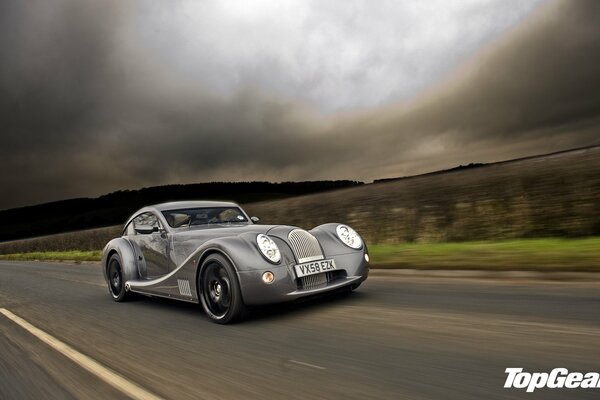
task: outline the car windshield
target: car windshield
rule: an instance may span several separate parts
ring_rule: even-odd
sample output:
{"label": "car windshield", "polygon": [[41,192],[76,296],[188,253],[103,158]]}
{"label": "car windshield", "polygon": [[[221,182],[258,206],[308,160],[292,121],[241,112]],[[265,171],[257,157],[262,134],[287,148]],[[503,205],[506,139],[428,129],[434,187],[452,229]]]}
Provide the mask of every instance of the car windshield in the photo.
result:
{"label": "car windshield", "polygon": [[244,223],[249,221],[239,207],[204,207],[202,208],[181,209],[161,211],[169,225],[173,228],[185,227],[199,225],[234,223]]}

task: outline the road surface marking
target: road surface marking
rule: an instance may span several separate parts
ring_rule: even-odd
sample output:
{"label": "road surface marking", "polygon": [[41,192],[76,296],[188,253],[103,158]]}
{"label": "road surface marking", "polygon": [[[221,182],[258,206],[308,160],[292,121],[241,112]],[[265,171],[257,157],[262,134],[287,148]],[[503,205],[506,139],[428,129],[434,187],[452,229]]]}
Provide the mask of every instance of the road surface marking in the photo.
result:
{"label": "road surface marking", "polygon": [[29,332],[43,342],[70,359],[84,369],[95,375],[108,384],[133,399],[144,399],[157,400],[161,398],[125,378],[91,358],[83,354],[26,321],[5,308],[0,308],[0,312],[5,316]]}
{"label": "road surface marking", "polygon": [[318,369],[325,370],[326,368],[312,364],[299,361],[293,360],[290,359],[289,362],[305,366]]}

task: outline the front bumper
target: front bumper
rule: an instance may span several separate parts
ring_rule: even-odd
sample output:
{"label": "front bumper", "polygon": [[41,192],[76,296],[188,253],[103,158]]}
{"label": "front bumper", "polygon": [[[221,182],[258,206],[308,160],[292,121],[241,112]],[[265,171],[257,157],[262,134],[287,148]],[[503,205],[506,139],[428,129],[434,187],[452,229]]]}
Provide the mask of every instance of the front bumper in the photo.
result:
{"label": "front bumper", "polygon": [[[300,289],[296,277],[293,263],[265,268],[238,272],[242,296],[246,305],[256,305],[292,301],[303,297],[310,296],[336,290],[343,287],[359,284],[368,278],[369,265],[365,260],[363,251],[349,253],[325,257],[334,259],[338,270],[346,271],[346,276],[341,277],[316,288],[306,289]],[[272,284],[265,284],[262,280],[262,274],[267,271],[271,271],[276,276]]]}

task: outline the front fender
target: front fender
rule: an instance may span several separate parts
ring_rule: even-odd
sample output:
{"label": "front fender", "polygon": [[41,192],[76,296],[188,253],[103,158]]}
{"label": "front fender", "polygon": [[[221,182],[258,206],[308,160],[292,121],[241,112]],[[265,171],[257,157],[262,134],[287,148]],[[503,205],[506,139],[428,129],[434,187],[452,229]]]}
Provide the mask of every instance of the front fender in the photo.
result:
{"label": "front fender", "polygon": [[368,254],[368,249],[366,243],[361,235],[361,238],[363,245],[360,249],[352,249],[341,242],[336,233],[336,229],[339,223],[327,223],[316,227],[309,231],[312,234],[316,237],[321,245],[325,256],[328,257],[347,254],[362,254],[360,255]]}
{"label": "front fender", "polygon": [[278,238],[273,237],[281,251],[282,257],[281,263],[273,264],[264,258],[258,249],[256,242],[256,234],[250,233],[238,236],[226,237],[209,240],[197,248],[184,262],[185,265],[191,263],[200,266],[205,257],[212,252],[219,252],[226,256],[232,263],[237,272],[242,272],[286,265],[294,263],[294,258],[290,248],[286,243]]}
{"label": "front fender", "polygon": [[[269,263],[261,254],[256,243],[256,234],[249,233],[236,236],[219,238],[208,241],[197,248],[184,262],[181,267],[181,271],[194,271],[195,277],[189,276],[190,283],[193,283],[193,289],[198,290],[197,285],[198,277],[201,273],[202,264],[208,255],[215,253],[219,253],[226,257],[232,264],[236,272],[240,286],[243,300],[249,304],[254,303],[251,294],[254,285],[264,285],[260,279],[260,271],[270,270],[282,281],[286,281],[286,287],[293,288],[294,284],[293,280],[290,276],[290,269],[294,262],[294,257],[288,245],[279,238],[273,237],[280,249],[282,256],[282,260],[276,264]],[[249,279],[250,275],[254,278]]]}
{"label": "front fender", "polygon": [[113,239],[107,243],[103,250],[101,263],[102,271],[105,280],[108,284],[107,270],[109,257],[116,252],[120,257],[122,265],[121,267],[124,281],[134,280],[139,279],[135,252],[130,242],[123,237]]}

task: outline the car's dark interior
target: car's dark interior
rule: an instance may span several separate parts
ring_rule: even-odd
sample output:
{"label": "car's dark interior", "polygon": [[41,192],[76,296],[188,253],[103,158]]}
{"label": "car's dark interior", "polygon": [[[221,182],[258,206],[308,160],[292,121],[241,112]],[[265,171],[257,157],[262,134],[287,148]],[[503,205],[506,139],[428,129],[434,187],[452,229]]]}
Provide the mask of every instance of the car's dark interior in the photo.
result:
{"label": "car's dark interior", "polygon": [[200,208],[177,210],[168,210],[162,212],[171,228],[190,227],[188,226],[215,224],[234,223],[242,223],[249,222],[239,208],[235,207],[214,207],[212,208]]}

